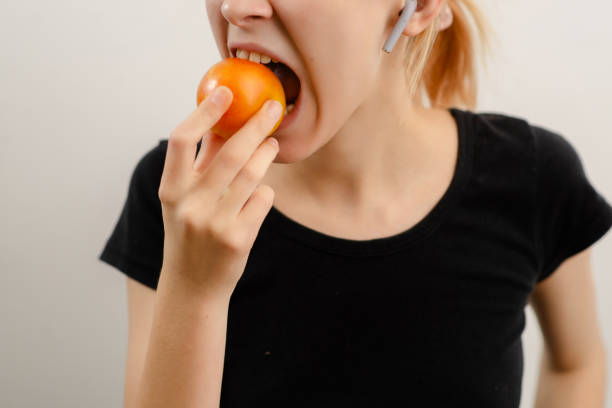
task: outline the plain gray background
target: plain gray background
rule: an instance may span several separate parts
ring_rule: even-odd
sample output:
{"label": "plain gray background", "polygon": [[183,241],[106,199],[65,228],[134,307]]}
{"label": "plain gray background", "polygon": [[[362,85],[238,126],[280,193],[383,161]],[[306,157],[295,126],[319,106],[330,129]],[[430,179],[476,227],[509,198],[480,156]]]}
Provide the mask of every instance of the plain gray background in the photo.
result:
{"label": "plain gray background", "polygon": [[[126,196],[130,176],[139,158],[169,133],[195,108],[195,89],[206,70],[220,59],[208,24],[203,1],[118,1],[91,2],[34,0],[26,2],[1,2],[0,11],[1,74],[0,115],[2,146],[0,153],[0,186],[1,192],[0,283],[0,407],[121,407],[127,336],[127,319],[125,275],[96,260],[118,217]],[[481,2],[499,37],[487,71],[481,73],[481,99],[477,111],[496,111],[522,117],[563,134],[578,150],[588,176],[598,191],[612,202],[611,155],[612,151],[611,74],[612,5],[602,0],[582,4],[566,0]],[[612,363],[612,275],[612,240],[609,235],[595,244],[593,261],[601,325],[609,351],[608,366]],[[542,339],[533,310],[527,309],[527,329],[523,336],[525,355],[522,408],[533,406]]]}

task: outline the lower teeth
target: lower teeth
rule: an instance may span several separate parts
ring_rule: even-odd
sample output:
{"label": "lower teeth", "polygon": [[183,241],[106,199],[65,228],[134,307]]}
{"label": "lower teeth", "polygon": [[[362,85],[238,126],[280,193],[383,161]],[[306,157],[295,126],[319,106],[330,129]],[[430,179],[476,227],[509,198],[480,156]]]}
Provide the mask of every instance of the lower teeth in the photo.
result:
{"label": "lower teeth", "polygon": [[286,106],[285,115],[289,114],[294,109],[295,105],[296,104],[290,104]]}

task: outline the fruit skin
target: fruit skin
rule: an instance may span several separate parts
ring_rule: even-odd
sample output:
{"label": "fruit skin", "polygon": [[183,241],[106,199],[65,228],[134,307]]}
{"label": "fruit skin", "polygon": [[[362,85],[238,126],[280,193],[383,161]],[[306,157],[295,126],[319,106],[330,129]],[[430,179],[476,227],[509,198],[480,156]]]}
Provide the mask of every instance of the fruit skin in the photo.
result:
{"label": "fruit skin", "polygon": [[[286,106],[285,93],[281,82],[271,70],[262,64],[238,58],[227,58],[213,65],[203,77],[198,87],[197,94],[197,106],[218,86],[223,85],[228,87],[233,93],[232,103],[226,112],[211,129],[215,133],[226,140],[235,133],[247,122],[249,118],[257,112],[268,99],[273,99],[281,103],[284,113]],[[280,125],[285,116],[281,117],[266,137],[272,134]]]}

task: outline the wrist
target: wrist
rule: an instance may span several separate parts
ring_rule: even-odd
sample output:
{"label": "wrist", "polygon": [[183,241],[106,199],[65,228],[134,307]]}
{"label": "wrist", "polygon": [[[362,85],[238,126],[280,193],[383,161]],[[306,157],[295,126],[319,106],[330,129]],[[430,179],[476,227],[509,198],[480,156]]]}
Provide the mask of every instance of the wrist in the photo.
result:
{"label": "wrist", "polygon": [[206,310],[222,308],[228,310],[231,293],[227,293],[219,290],[210,289],[210,290],[195,285],[191,282],[179,276],[168,273],[162,268],[158,285],[157,292],[159,297],[163,297],[170,296],[174,299],[178,299],[183,303],[190,305],[195,310],[201,309]]}

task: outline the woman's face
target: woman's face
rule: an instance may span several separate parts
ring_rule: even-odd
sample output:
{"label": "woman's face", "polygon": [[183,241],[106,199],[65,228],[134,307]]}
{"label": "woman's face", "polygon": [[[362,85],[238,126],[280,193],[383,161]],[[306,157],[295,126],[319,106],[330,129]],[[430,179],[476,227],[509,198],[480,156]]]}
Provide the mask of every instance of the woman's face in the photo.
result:
{"label": "woman's face", "polygon": [[397,19],[397,13],[403,4],[383,0],[206,0],[206,6],[211,28],[222,57],[231,57],[228,42],[253,42],[273,51],[291,66],[300,80],[301,107],[293,123],[274,134],[280,144],[280,150],[275,162],[290,163],[302,160],[323,146],[344,127],[351,117],[363,104],[380,106],[377,101],[379,88],[390,84],[389,76],[404,76],[399,49],[403,49],[402,38],[396,45],[395,52],[386,57],[382,47]]}

